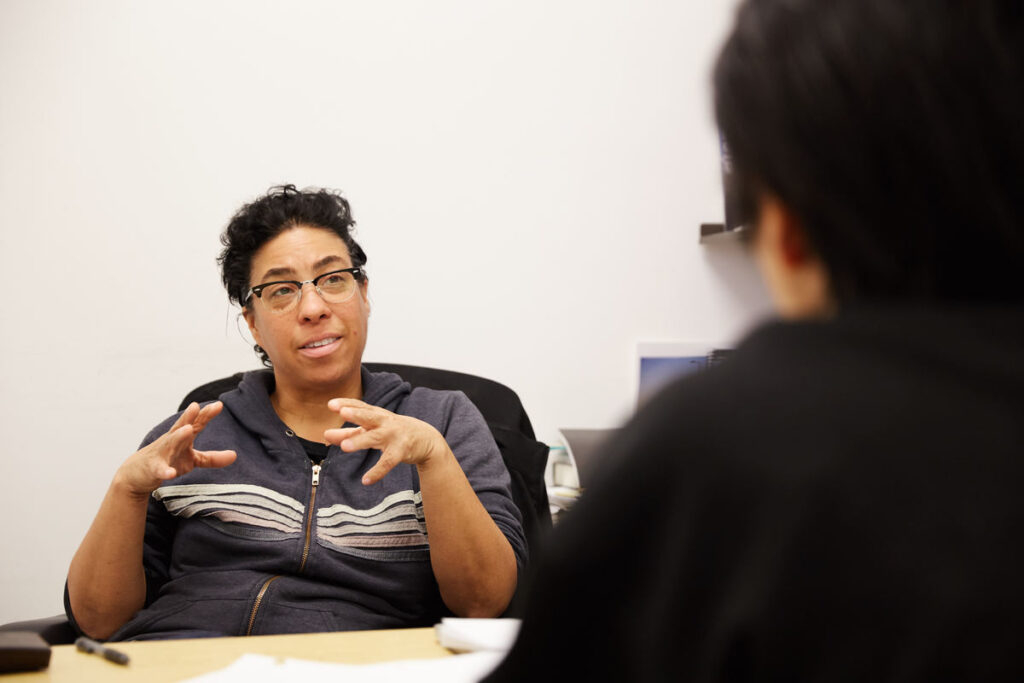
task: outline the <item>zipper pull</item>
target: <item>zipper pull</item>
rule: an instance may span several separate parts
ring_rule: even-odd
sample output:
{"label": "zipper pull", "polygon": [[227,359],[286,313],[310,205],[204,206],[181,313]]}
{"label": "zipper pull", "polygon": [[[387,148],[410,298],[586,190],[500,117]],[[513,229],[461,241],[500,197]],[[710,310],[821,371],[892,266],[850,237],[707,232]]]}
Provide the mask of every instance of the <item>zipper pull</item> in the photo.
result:
{"label": "zipper pull", "polygon": [[316,487],[319,483],[319,479],[321,467],[319,464],[314,464],[312,468],[312,486]]}

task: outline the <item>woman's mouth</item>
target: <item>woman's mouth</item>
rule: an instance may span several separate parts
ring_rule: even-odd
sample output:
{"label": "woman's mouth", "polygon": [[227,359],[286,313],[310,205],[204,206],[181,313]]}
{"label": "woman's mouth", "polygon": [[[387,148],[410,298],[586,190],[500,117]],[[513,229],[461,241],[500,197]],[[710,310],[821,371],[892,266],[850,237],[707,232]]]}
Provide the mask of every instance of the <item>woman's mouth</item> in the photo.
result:
{"label": "woman's mouth", "polygon": [[308,349],[312,348],[316,348],[330,344],[338,340],[338,337],[329,337],[308,344],[300,348]]}
{"label": "woman's mouth", "polygon": [[307,357],[315,358],[327,355],[334,351],[340,343],[342,337],[332,336],[310,342],[300,347],[300,352]]}

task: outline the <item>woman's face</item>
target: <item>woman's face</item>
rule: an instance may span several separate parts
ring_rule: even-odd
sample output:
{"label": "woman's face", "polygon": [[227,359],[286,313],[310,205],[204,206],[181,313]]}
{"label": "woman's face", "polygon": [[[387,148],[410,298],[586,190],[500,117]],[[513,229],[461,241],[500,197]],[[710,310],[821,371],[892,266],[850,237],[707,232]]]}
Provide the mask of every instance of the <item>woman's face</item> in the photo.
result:
{"label": "woman's face", "polygon": [[[348,300],[334,304],[324,301],[311,284],[304,285],[300,299],[292,309],[282,313],[272,311],[266,303],[254,295],[244,313],[254,339],[265,351],[272,362],[278,387],[287,386],[301,391],[336,390],[338,385],[357,380],[367,335],[367,324],[370,308],[367,296],[367,284],[365,280]],[[353,266],[348,250],[343,240],[330,230],[299,226],[284,231],[263,245],[253,256],[250,275],[250,287],[276,280],[308,281],[324,273]]]}

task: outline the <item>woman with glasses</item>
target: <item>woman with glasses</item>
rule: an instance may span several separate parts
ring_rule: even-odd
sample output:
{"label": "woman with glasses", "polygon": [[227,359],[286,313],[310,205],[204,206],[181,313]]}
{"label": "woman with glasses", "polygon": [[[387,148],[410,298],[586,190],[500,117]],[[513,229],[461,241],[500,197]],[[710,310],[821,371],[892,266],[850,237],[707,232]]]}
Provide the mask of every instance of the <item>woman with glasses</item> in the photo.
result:
{"label": "woman with glasses", "polygon": [[482,416],[462,393],[413,388],[394,373],[369,373],[361,366],[370,310],[365,254],[352,235],[353,222],[347,201],[336,193],[283,186],[241,208],[222,235],[221,274],[230,298],[239,304],[267,370],[248,372],[237,389],[204,406],[194,404],[155,428],[119,468],[96,517],[70,565],[65,598],[69,618],[84,634],[114,640],[367,629],[430,625],[442,615],[498,616],[509,604],[526,551],[520,515],[511,498],[509,476]]}

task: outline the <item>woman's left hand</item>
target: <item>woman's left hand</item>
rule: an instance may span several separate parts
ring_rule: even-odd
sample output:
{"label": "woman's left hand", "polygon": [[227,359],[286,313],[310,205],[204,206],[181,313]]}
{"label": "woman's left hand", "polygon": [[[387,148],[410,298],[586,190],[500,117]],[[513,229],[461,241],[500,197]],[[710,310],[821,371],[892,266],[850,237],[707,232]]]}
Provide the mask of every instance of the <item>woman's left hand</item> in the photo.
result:
{"label": "woman's left hand", "polygon": [[444,603],[458,617],[497,617],[507,608],[517,583],[517,564],[512,546],[482,504],[443,435],[428,423],[353,399],[336,398],[328,402],[329,409],[337,411],[344,420],[358,426],[324,431],[325,439],[347,452],[373,448],[381,450],[381,459],[361,478],[364,485],[377,483],[399,463],[408,463],[417,467],[430,552],[430,563]]}
{"label": "woman's left hand", "polygon": [[369,449],[379,449],[382,454],[377,463],[363,475],[362,482],[365,486],[380,480],[398,464],[403,463],[423,466],[433,459],[451,452],[443,437],[434,427],[423,421],[407,416],[398,415],[383,408],[372,406],[356,399],[337,398],[329,401],[328,405],[331,410],[338,411],[343,420],[358,426],[326,430],[324,434],[326,440],[347,452]]}

